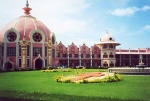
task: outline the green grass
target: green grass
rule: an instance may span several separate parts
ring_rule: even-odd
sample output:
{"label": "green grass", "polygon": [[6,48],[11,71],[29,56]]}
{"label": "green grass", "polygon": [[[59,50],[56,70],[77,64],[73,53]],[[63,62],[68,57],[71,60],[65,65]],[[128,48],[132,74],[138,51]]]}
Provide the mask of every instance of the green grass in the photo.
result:
{"label": "green grass", "polygon": [[[150,98],[150,76],[126,76],[122,75],[123,80],[119,82],[105,83],[84,84],[64,83],[59,83],[54,81],[54,77],[57,75],[64,75],[75,74],[75,72],[74,71],[70,72],[49,72],[47,73],[39,71],[22,71],[18,72],[10,72],[0,73],[0,95],[1,99],[6,101],[10,100],[12,101],[14,98],[14,101],[22,99],[23,100],[41,100],[62,101],[87,101],[85,100],[92,101],[127,101],[136,100],[134,101],[141,100],[146,100],[148,101]],[[91,69],[87,70],[86,68],[85,72],[89,72],[98,71],[98,69]]]}

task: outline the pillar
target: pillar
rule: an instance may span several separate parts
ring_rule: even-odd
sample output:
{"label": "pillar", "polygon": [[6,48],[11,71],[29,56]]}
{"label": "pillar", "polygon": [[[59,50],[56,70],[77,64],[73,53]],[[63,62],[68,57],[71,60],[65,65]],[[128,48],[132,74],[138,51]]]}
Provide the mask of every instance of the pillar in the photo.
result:
{"label": "pillar", "polygon": [[20,43],[21,47],[22,51],[21,49],[22,53],[22,66],[21,64],[22,69],[26,69],[26,48],[28,44],[28,43],[25,38],[25,36],[24,36],[22,41]]}
{"label": "pillar", "polygon": [[47,42],[48,50],[48,66],[51,67],[52,66],[51,59],[52,58],[51,53],[51,40],[49,40],[48,44]]}

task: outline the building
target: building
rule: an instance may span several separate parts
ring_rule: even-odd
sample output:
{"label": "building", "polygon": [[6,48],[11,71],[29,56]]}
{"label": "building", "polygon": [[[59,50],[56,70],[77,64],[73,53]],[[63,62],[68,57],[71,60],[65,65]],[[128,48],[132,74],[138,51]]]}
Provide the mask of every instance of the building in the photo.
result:
{"label": "building", "polygon": [[34,17],[30,15],[30,12],[31,8],[29,8],[28,0],[26,5],[27,6],[23,8],[25,15],[21,16],[18,18],[12,21],[3,27],[0,31],[0,63],[3,70],[16,69],[20,68],[25,69],[40,69],[44,67],[48,66],[52,67],[56,65],[58,61],[57,54],[57,46],[55,34],[48,29],[41,21],[39,21]]}
{"label": "building", "polygon": [[139,56],[142,55],[143,57],[143,61],[145,65],[150,66],[150,48],[141,48],[133,50],[129,49],[116,49],[116,45],[117,46],[121,44],[114,41],[116,40],[111,36],[107,33],[107,30],[105,35],[101,37],[100,42],[90,47],[86,46],[85,42],[82,46],[77,46],[73,43],[67,46],[64,46],[62,42],[57,43],[55,34],[48,29],[41,21],[39,21],[34,17],[30,15],[30,10],[29,5],[27,0],[27,2],[26,7],[23,8],[25,12],[25,15],[21,16],[18,18],[12,21],[3,27],[0,31],[0,65],[1,69],[5,70],[16,69],[41,69],[45,67],[54,67],[58,66],[69,67],[84,66],[88,68],[93,67],[115,67],[130,66],[134,67],[138,64],[140,60]]}

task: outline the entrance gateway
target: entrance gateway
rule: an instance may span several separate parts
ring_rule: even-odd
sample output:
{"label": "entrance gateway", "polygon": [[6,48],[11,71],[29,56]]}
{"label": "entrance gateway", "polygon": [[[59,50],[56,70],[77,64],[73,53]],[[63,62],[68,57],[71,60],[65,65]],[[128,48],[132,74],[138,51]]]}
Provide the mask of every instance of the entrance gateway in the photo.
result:
{"label": "entrance gateway", "polygon": [[35,69],[39,70],[42,69],[43,64],[43,60],[40,58],[39,58],[35,60]]}

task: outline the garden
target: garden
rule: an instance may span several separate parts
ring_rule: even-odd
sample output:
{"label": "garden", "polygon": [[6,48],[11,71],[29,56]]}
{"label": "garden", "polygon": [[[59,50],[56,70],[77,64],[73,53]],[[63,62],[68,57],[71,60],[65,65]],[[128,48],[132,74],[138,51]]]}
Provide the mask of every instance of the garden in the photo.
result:
{"label": "garden", "polygon": [[52,70],[42,70],[26,71],[22,71],[4,72],[0,73],[0,101],[53,101],[149,101],[150,97],[150,76],[148,75],[140,76],[142,75],[120,75],[121,79],[120,81],[114,82],[110,82],[90,83],[69,83],[55,82],[57,81],[57,77],[61,76],[65,77],[69,75],[77,75],[82,73],[105,72],[108,70],[106,69],[56,69]]}

